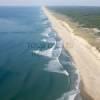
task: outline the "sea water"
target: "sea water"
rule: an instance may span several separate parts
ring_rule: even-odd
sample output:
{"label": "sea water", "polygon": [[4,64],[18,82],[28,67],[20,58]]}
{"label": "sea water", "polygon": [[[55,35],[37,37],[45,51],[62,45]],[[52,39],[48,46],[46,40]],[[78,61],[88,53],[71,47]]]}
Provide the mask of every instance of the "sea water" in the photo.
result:
{"label": "sea water", "polygon": [[[64,50],[63,45],[63,41],[58,37],[56,32],[53,29],[51,24],[40,7],[0,7],[0,100],[74,100],[78,93],[79,95],[79,77],[78,72],[75,67],[72,59],[70,55],[67,51]],[[80,100],[79,98],[75,100]]]}

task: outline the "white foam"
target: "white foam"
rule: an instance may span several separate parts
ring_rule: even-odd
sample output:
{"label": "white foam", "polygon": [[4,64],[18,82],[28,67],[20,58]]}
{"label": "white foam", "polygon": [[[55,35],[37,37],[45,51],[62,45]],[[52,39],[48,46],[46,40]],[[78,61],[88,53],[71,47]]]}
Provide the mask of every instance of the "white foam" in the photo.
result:
{"label": "white foam", "polygon": [[79,70],[77,68],[75,72],[77,74],[76,87],[74,88],[79,89],[80,81],[80,77]]}
{"label": "white foam", "polygon": [[51,72],[55,72],[60,74],[64,74],[64,75],[68,76],[69,74],[63,67],[60,63],[58,59],[58,58],[51,60],[48,64],[46,68],[44,70]]}
{"label": "white foam", "polygon": [[42,33],[42,36],[49,37],[49,33],[51,32],[51,28],[47,28],[45,31],[45,32]]}
{"label": "white foam", "polygon": [[48,29],[47,27],[47,32],[50,33],[51,31],[51,27],[49,27]]}
{"label": "white foam", "polygon": [[40,41],[44,42],[47,42],[47,39],[43,39]]}
{"label": "white foam", "polygon": [[63,60],[62,63],[70,66],[74,66],[74,64],[70,61]]}
{"label": "white foam", "polygon": [[50,23],[48,22],[50,21],[47,20],[43,21],[43,23],[44,25]]}
{"label": "white foam", "polygon": [[72,94],[74,95],[70,95],[68,99],[69,100],[74,100],[77,94]]}
{"label": "white foam", "polygon": [[58,48],[62,48],[63,44],[63,41],[61,40],[59,41],[57,41],[56,46]]}
{"label": "white foam", "polygon": [[47,16],[44,16],[46,15],[42,12],[40,12],[40,17],[43,19],[47,18]]}
{"label": "white foam", "polygon": [[59,58],[59,57],[61,54],[62,48],[56,48],[58,49],[54,49],[53,54],[54,59],[55,58]]}
{"label": "white foam", "polygon": [[[52,58],[59,58],[60,55],[61,55],[62,47],[59,41],[59,44],[56,43],[56,41],[52,38],[51,39],[42,39],[43,42],[54,43],[53,47],[47,50],[44,50],[44,51],[39,51],[39,50],[33,51],[33,53],[38,54],[38,55],[43,55],[44,56],[52,57]],[[57,48],[55,48],[57,46]],[[58,46],[57,45],[58,45]]]}
{"label": "white foam", "polygon": [[97,28],[93,28],[93,31],[96,33],[100,32],[100,30]]}
{"label": "white foam", "polygon": [[47,56],[48,57],[52,57],[52,48],[50,48],[50,49],[42,51],[38,50],[32,52],[38,55]]}
{"label": "white foam", "polygon": [[54,38],[45,38],[41,40],[43,42],[54,43],[56,42]]}
{"label": "white foam", "polygon": [[39,55],[50,57],[52,57],[52,53],[54,48],[55,48],[55,43],[52,47],[52,48],[46,50],[40,51],[42,50],[33,50],[33,53]]}
{"label": "white foam", "polygon": [[[64,93],[61,97],[56,100],[75,100],[76,96],[80,93],[79,87],[80,81],[79,70],[76,70],[75,72],[78,76],[77,80],[76,81],[76,85],[75,90],[73,90],[69,92]],[[79,96],[79,100],[82,100],[81,96],[80,98]]]}
{"label": "white foam", "polygon": [[55,50],[54,48],[53,55],[53,56],[59,58],[60,54],[61,56],[62,48],[62,41],[58,41],[60,42],[56,42],[56,44],[57,48]]}
{"label": "white foam", "polygon": [[43,34],[42,32],[42,36],[46,37],[50,37],[49,36],[48,32],[44,32]]}
{"label": "white foam", "polygon": [[77,95],[78,94],[81,92],[78,90],[72,90],[72,91],[64,93],[61,97],[56,100],[75,100],[75,98]]}

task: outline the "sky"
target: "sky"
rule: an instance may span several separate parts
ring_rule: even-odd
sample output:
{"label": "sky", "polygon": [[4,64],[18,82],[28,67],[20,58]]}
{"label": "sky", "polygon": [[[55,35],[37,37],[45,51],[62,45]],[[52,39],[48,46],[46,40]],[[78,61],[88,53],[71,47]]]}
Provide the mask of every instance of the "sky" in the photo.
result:
{"label": "sky", "polygon": [[0,4],[1,6],[5,5],[3,6],[7,5],[10,6],[8,5],[17,6],[25,6],[40,5],[66,5],[70,6],[68,5],[74,6],[72,5],[77,6],[77,5],[80,6],[100,6],[100,0],[0,0]]}

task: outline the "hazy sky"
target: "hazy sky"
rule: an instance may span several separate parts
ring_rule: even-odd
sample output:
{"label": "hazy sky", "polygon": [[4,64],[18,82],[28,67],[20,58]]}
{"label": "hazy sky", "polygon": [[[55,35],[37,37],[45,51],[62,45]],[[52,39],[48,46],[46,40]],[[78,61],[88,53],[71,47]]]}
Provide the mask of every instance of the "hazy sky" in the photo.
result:
{"label": "hazy sky", "polygon": [[28,5],[83,5],[84,7],[84,5],[88,6],[86,5],[93,6],[100,6],[100,0],[0,0],[0,5],[25,5],[23,6]]}

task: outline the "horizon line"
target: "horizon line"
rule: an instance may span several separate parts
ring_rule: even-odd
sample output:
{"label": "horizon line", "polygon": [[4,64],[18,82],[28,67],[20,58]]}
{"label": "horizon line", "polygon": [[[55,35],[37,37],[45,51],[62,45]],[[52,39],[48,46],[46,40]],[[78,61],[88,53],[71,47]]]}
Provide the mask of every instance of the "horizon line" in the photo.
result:
{"label": "horizon line", "polygon": [[54,6],[52,7],[56,6],[54,7],[59,6],[64,6],[77,7],[100,7],[100,5],[0,5],[0,7],[6,7],[4,6],[9,7],[32,7],[37,6],[41,7],[46,6],[52,6],[50,7]]}

